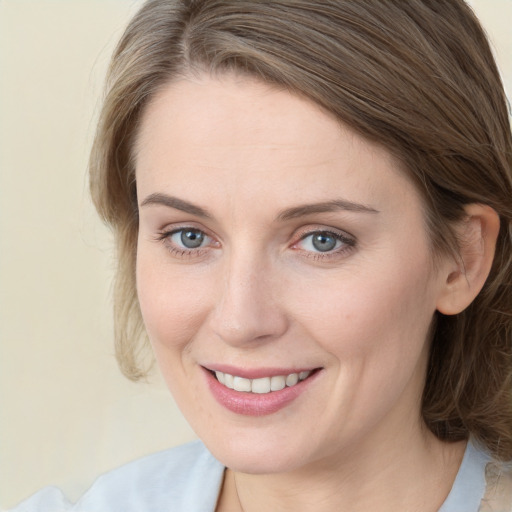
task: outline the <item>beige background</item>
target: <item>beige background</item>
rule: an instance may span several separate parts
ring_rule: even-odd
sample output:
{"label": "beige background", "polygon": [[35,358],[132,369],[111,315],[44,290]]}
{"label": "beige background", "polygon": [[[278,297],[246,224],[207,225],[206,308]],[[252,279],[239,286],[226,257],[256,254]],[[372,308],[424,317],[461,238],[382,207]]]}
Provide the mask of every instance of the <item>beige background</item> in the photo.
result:
{"label": "beige background", "polygon": [[[8,508],[43,486],[53,484],[62,488],[70,499],[76,499],[100,473],[136,457],[194,438],[157,375],[148,383],[132,384],[120,376],[112,355],[110,289],[113,261],[110,235],[96,217],[87,194],[86,163],[105,69],[112,49],[130,15],[134,13],[139,2],[129,0],[0,0],[0,441],[0,508]],[[475,0],[471,1],[492,37],[509,93],[512,89],[512,0]]]}

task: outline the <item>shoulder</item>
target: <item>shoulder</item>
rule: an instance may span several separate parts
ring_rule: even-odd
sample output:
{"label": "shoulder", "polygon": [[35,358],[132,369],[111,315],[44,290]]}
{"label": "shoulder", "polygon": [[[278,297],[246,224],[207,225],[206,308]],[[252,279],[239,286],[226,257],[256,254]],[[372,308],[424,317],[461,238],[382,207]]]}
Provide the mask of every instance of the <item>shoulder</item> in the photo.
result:
{"label": "shoulder", "polygon": [[512,462],[505,463],[496,461],[491,461],[486,464],[485,471],[485,480],[486,484],[485,493],[480,506],[479,512],[512,512]]}
{"label": "shoulder", "polygon": [[512,512],[512,464],[497,462],[485,448],[472,439],[468,443],[463,459],[451,491],[439,512]]}
{"label": "shoulder", "polygon": [[200,441],[192,443],[144,457],[105,474],[98,478],[91,487],[75,505],[69,504],[60,491],[54,488],[44,489],[12,511],[17,512],[67,511],[71,512],[106,512],[122,510],[126,512],[145,512],[161,510],[168,510],[172,512],[204,512],[214,509],[224,473],[224,467],[210,453]]}

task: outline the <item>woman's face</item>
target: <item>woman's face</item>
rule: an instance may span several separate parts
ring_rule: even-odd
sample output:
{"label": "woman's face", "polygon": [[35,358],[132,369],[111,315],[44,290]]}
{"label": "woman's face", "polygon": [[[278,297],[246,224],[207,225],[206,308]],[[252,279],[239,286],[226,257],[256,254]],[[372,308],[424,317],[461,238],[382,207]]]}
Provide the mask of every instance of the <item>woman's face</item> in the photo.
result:
{"label": "woman's face", "polygon": [[158,94],[144,113],[137,146],[136,173],[140,220],[137,254],[137,287],[143,316],[160,368],[174,397],[196,433],[225,465],[246,472],[284,471],[336,459],[421,430],[420,403],[428,350],[428,331],[444,281],[442,273],[433,271],[420,198],[391,155],[341,124],[307,100],[256,81],[230,76],[215,78],[204,76],[172,83]]}

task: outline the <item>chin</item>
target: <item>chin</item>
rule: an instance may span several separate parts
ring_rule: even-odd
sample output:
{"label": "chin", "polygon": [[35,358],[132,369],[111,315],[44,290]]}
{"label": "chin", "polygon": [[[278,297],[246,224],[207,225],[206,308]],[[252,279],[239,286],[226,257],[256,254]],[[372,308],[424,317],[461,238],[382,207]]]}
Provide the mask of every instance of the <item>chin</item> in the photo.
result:
{"label": "chin", "polygon": [[[218,460],[227,467],[235,471],[251,474],[266,474],[283,473],[295,470],[305,465],[312,456],[312,441],[307,439],[302,440],[290,438],[290,435],[266,437],[260,432],[254,436],[249,432],[236,435],[229,435],[222,439],[203,439],[207,447]],[[307,446],[307,453],[303,450]]]}

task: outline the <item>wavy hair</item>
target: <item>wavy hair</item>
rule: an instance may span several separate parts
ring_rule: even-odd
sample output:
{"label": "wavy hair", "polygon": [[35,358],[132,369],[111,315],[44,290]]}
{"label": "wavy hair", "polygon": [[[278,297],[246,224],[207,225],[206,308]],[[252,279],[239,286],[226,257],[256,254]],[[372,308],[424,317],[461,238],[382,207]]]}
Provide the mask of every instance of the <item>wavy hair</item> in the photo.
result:
{"label": "wavy hair", "polygon": [[483,289],[468,309],[455,316],[437,315],[433,323],[432,345],[422,404],[423,421],[442,440],[460,440],[472,435],[500,459],[512,459],[512,139],[506,98],[487,38],[472,10],[463,0],[168,0],[148,0],[130,22],[113,55],[107,80],[106,94],[90,159],[90,182],[93,200],[101,216],[113,229],[117,243],[118,265],[114,296],[116,352],[121,370],[134,381],[147,373],[146,342],[136,291],[135,266],[138,221],[134,167],[132,155],[141,115],[148,102],[165,84],[196,71],[214,73],[233,72],[246,74],[309,98],[365,137],[384,146],[399,159],[423,198],[433,254],[457,253],[457,242],[452,227],[464,214],[464,206],[471,203],[489,204],[500,216],[500,230],[492,269]]}

